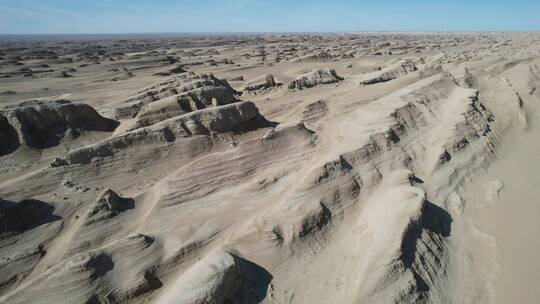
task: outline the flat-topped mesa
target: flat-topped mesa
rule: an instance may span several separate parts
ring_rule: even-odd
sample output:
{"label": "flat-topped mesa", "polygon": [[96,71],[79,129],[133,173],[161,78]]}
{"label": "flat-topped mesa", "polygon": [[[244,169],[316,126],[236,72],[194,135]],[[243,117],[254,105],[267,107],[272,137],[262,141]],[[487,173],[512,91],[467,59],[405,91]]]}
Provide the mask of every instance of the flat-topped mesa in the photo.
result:
{"label": "flat-topped mesa", "polygon": [[30,100],[21,102],[10,108],[0,109],[0,115],[5,116],[5,119],[0,119],[1,136],[7,137],[13,143],[13,132],[16,132],[20,145],[36,148],[46,148],[58,145],[65,133],[70,129],[76,132],[79,130],[111,132],[115,130],[119,123],[114,120],[103,117],[92,107],[83,103],[73,103],[65,99],[49,100],[41,99],[43,100]]}
{"label": "flat-topped mesa", "polygon": [[369,85],[389,81],[418,70],[417,66],[416,66],[412,60],[404,60],[399,62],[377,72],[366,75],[363,80],[359,81],[361,85]]}
{"label": "flat-topped mesa", "polygon": [[205,74],[183,73],[172,77],[155,85],[149,87],[139,92],[134,96],[127,99],[123,104],[116,108],[116,115],[121,118],[134,117],[140,112],[144,106],[153,103],[158,102],[169,97],[176,97],[178,104],[179,110],[185,113],[213,106],[224,105],[232,103],[237,101],[236,96],[240,94],[232,88],[226,80],[216,78],[213,74]]}
{"label": "flat-topped mesa", "polygon": [[310,72],[292,81],[288,86],[289,89],[299,89],[310,88],[320,84],[328,84],[340,82],[344,79],[338,75],[334,69],[328,68],[323,68]]}
{"label": "flat-topped mesa", "polygon": [[150,126],[141,128],[118,135],[100,142],[71,151],[66,155],[65,162],[62,158],[60,165],[73,164],[82,164],[89,163],[93,157],[103,157],[112,156],[117,151],[136,146],[157,143],[163,143],[174,142],[178,138],[182,138],[200,135],[208,135],[241,129],[245,124],[263,117],[261,117],[257,108],[252,102],[238,102],[233,104],[205,109],[177,116],[163,121]]}

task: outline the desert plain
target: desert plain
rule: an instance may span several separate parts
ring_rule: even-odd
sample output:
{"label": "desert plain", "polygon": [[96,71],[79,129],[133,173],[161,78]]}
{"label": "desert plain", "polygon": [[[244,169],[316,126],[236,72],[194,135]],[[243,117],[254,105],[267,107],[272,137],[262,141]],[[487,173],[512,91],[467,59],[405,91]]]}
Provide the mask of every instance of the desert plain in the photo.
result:
{"label": "desert plain", "polygon": [[380,33],[145,35],[0,37],[0,303],[529,303],[536,303],[540,295],[540,129],[538,125],[540,100],[540,33]]}

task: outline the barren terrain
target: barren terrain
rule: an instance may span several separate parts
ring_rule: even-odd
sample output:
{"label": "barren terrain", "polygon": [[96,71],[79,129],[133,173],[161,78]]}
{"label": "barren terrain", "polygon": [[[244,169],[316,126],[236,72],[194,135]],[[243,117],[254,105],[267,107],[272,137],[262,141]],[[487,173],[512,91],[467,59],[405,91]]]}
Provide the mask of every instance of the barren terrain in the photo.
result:
{"label": "barren terrain", "polygon": [[0,37],[0,303],[484,303],[535,303],[539,297],[540,265],[540,169],[538,116],[540,101],[540,33],[349,33],[345,34],[275,34],[182,36]]}

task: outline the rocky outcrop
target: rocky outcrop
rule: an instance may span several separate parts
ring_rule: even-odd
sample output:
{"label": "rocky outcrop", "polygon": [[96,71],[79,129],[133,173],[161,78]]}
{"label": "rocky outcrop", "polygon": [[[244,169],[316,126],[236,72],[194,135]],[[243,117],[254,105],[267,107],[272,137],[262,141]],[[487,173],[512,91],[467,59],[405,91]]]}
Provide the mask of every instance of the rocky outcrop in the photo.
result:
{"label": "rocky outcrop", "polygon": [[329,109],[326,103],[326,101],[322,100],[318,100],[318,101],[310,103],[305,106],[302,111],[302,115],[303,121],[307,122],[308,123],[312,123],[320,119],[326,115],[328,113]]}
{"label": "rocky outcrop", "polygon": [[171,96],[148,104],[142,107],[135,119],[134,124],[126,129],[128,131],[152,125],[159,122],[176,116],[188,113],[192,111],[191,103],[192,99],[188,94],[183,96]]}
{"label": "rocky outcrop", "polygon": [[143,144],[148,144],[158,142],[173,142],[178,138],[195,136],[196,135],[209,135],[213,133],[218,133],[230,131],[241,128],[244,123],[255,120],[260,116],[258,110],[254,104],[250,102],[239,102],[228,105],[201,110],[178,116],[155,124],[151,126],[124,133],[98,143],[77,149],[68,153],[65,159],[67,164],[88,163],[93,157],[101,157],[112,156],[116,151]]}
{"label": "rocky outcrop", "polygon": [[239,264],[234,256],[224,251],[219,251],[207,256],[187,270],[174,284],[175,288],[172,289],[170,293],[167,293],[156,302],[160,304],[184,303],[188,304],[205,303],[223,303],[234,294],[239,287],[241,274]]}
{"label": "rocky outcrop", "polygon": [[365,85],[369,85],[389,81],[418,70],[415,64],[410,60],[404,60],[385,69],[383,69],[377,72],[366,75],[360,82],[360,84]]}
{"label": "rocky outcrop", "polygon": [[[366,269],[375,275],[368,279],[363,296],[358,301],[363,302],[377,302],[390,300],[394,303],[427,303],[431,301],[439,303],[450,302],[442,290],[430,289],[433,283],[444,278],[449,263],[448,248],[448,238],[451,232],[452,219],[449,213],[427,200],[423,191],[414,187],[401,186],[390,190],[383,198],[392,204],[394,198],[390,194],[395,194],[398,190],[407,204],[400,205],[396,210],[401,217],[393,222],[383,223],[391,226],[394,236],[385,238],[383,230],[374,233],[373,239],[377,242],[384,241],[389,245],[389,253],[378,252],[384,255],[390,254],[390,263],[383,268],[375,263]],[[365,216],[367,222],[369,216],[375,216],[376,212],[381,212],[382,207],[372,205]],[[382,199],[379,203],[385,205]]]}
{"label": "rocky outcrop", "polygon": [[121,197],[116,193],[110,189],[106,189],[100,196],[95,203],[90,209],[87,213],[84,225],[88,225],[105,220],[111,218],[128,209],[133,208],[133,200],[129,198],[125,198]]}
{"label": "rocky outcrop", "polygon": [[326,52],[317,52],[319,53],[308,54],[297,58],[291,61],[293,62],[312,61],[324,61],[333,59],[333,57],[330,53]]}
{"label": "rocky outcrop", "polygon": [[281,86],[282,84],[275,81],[274,76],[271,74],[266,74],[265,77],[265,81],[262,83],[252,84],[245,87],[244,91],[254,91],[266,89],[274,87]]}
{"label": "rocky outcrop", "polygon": [[170,76],[176,74],[184,73],[187,71],[180,65],[177,66],[177,67],[164,71],[157,72],[152,75],[156,76]]}
{"label": "rocky outcrop", "polygon": [[115,130],[119,123],[116,121],[103,117],[94,109],[89,105],[82,103],[73,103],[67,100],[61,99],[57,100],[31,100],[22,102],[15,106],[10,108],[0,110],[0,115],[6,116],[3,120],[0,116],[0,136],[4,137],[14,145],[13,130],[17,133],[19,144],[35,148],[48,148],[59,144],[66,131],[71,130],[77,133],[81,130],[110,132]]}
{"label": "rocky outcrop", "polygon": [[183,111],[188,112],[212,106],[229,104],[237,101],[236,97],[239,93],[232,89],[226,80],[219,79],[211,74],[203,74],[199,75],[192,73],[183,73],[172,77],[167,80],[147,88],[139,92],[134,96],[129,98],[121,105],[116,108],[116,115],[121,118],[130,117],[135,117],[145,105],[156,102],[171,96],[176,96]]}
{"label": "rocky outcrop", "polygon": [[478,81],[476,77],[470,72],[468,68],[464,68],[463,75],[462,79],[459,81],[460,85],[470,88],[478,88]]}
{"label": "rocky outcrop", "polygon": [[0,114],[0,141],[3,145],[0,145],[0,156],[3,155],[8,154],[12,152],[17,149],[20,145],[19,138],[17,131],[10,125],[6,117]]}
{"label": "rocky outcrop", "polygon": [[10,235],[21,233],[39,226],[46,223],[58,220],[60,218],[53,214],[54,210],[54,207],[44,202],[33,199],[25,199],[16,203],[0,200],[0,239],[4,238]]}
{"label": "rocky outcrop", "polygon": [[329,84],[338,82],[344,79],[338,75],[334,69],[326,68],[322,68],[315,71],[306,74],[292,81],[288,86],[289,89],[299,89],[310,88],[322,84]]}
{"label": "rocky outcrop", "polygon": [[223,250],[218,250],[209,254],[197,262],[183,273],[173,284],[173,288],[165,291],[155,302],[159,304],[185,303],[186,304],[209,303],[259,303],[266,295],[271,276],[268,272],[261,267],[236,255]]}
{"label": "rocky outcrop", "polygon": [[216,107],[236,102],[235,93],[232,89],[222,86],[207,86],[207,87],[191,89],[186,92],[178,94],[154,101],[143,106],[138,113],[134,124],[126,130],[132,130],[151,125],[164,120],[180,115],[207,108]]}

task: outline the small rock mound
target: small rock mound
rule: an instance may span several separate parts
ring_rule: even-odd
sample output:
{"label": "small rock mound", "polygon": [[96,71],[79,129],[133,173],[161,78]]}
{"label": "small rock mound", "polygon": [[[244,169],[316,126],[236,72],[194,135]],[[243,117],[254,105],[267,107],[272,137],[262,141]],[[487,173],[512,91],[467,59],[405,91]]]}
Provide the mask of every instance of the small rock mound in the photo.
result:
{"label": "small rock mound", "polygon": [[87,213],[87,217],[85,221],[85,225],[89,225],[98,222],[111,218],[128,209],[133,209],[133,200],[128,198],[124,198],[120,196],[111,189],[106,189],[100,196],[96,202]]}
{"label": "small rock mound", "polygon": [[246,86],[244,90],[247,91],[254,91],[266,89],[274,87],[281,86],[282,84],[278,82],[276,82],[273,75],[271,74],[266,74],[265,77],[265,81],[262,83],[254,84]]}
{"label": "small rock mound", "polygon": [[236,291],[239,287],[240,271],[238,263],[232,255],[224,251],[219,251],[206,257],[187,270],[174,284],[173,292],[166,294],[156,302],[162,304],[177,303],[222,303]]}
{"label": "small rock mound", "polygon": [[153,74],[153,75],[158,76],[170,76],[176,74],[184,73],[187,71],[180,65],[177,66],[177,67],[170,69],[166,71],[160,71]]}
{"label": "small rock mound", "polygon": [[70,78],[74,76],[70,74],[69,74],[67,70],[66,72],[65,70],[60,72],[55,76],[58,78]]}
{"label": "small rock mound", "polygon": [[241,76],[236,76],[229,79],[229,81],[244,81],[244,76],[240,75]]}
{"label": "small rock mound", "polygon": [[329,208],[325,204],[321,202],[317,208],[309,211],[293,229],[293,237],[296,238],[296,237],[300,238],[305,237],[316,231],[320,231],[326,226],[331,223],[332,219],[332,214]]}
{"label": "small rock mound", "polygon": [[268,143],[272,141],[277,140],[281,138],[286,138],[290,136],[298,138],[298,136],[312,139],[314,132],[305,127],[304,123],[300,122],[292,122],[290,123],[286,123],[280,124],[276,127],[267,131],[261,138],[262,141]]}
{"label": "small rock mound", "polygon": [[211,253],[199,261],[181,275],[173,284],[174,288],[170,289],[159,297],[156,302],[160,304],[185,303],[187,304],[206,303],[260,303],[266,295],[266,292],[272,276],[263,268],[247,260],[223,250],[219,250]]}
{"label": "small rock mound", "polygon": [[177,66],[177,67],[170,69],[169,72],[173,74],[177,74],[186,72],[186,70],[181,66]]}
{"label": "small rock mound", "polygon": [[334,69],[326,68],[322,68],[304,75],[292,81],[288,86],[289,89],[299,89],[310,88],[320,84],[329,84],[338,82],[344,79],[338,75]]}

